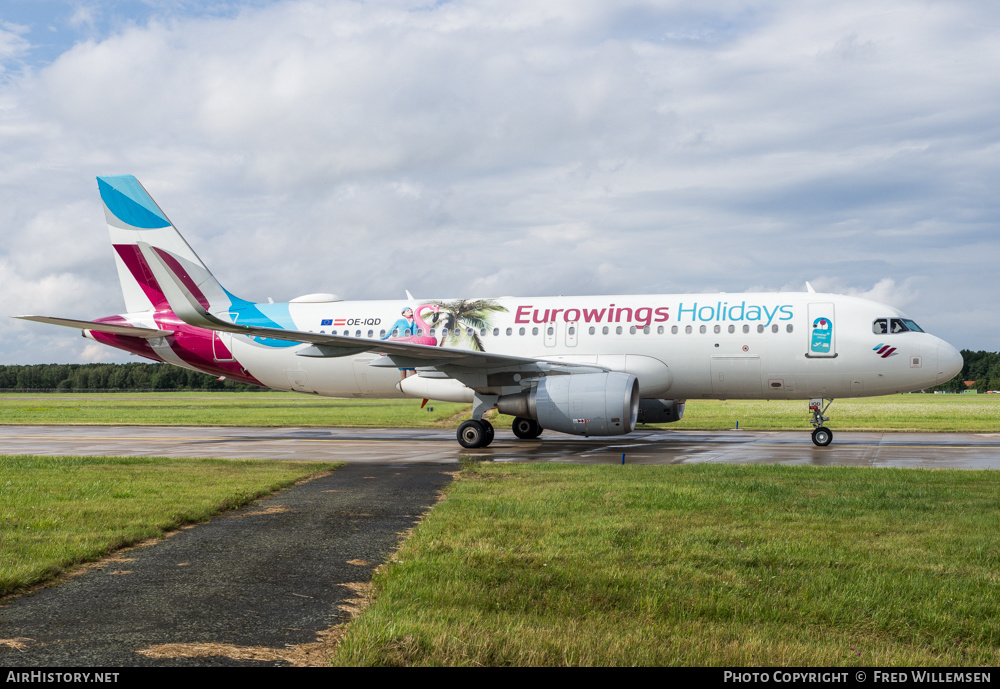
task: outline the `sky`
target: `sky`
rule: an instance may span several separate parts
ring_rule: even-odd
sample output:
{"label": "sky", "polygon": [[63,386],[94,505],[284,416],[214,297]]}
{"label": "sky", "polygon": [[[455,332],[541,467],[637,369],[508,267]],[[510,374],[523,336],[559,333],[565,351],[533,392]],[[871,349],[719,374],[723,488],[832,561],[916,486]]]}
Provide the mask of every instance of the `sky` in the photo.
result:
{"label": "sky", "polygon": [[4,0],[0,16],[0,364],[129,361],[67,329],[8,318],[21,313],[91,319],[124,310],[95,176],[134,173],[225,287],[245,299],[284,301],[306,293],[331,292],[344,299],[429,298],[804,290],[808,280],[816,290],[861,295],[890,304],[961,349],[1000,350],[997,298],[1000,286],[1000,4],[909,0],[642,2],[585,0],[426,2],[416,0],[256,2]]}

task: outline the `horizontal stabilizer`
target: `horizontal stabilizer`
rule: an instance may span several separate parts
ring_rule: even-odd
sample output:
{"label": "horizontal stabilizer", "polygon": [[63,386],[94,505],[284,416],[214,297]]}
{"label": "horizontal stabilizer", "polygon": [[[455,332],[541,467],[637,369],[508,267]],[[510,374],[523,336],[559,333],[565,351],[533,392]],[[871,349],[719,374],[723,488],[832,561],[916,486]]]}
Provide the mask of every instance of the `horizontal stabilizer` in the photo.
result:
{"label": "horizontal stabilizer", "polygon": [[53,317],[29,315],[13,316],[16,318],[44,323],[127,336],[149,339],[171,335],[173,331],[148,328],[126,325]]}

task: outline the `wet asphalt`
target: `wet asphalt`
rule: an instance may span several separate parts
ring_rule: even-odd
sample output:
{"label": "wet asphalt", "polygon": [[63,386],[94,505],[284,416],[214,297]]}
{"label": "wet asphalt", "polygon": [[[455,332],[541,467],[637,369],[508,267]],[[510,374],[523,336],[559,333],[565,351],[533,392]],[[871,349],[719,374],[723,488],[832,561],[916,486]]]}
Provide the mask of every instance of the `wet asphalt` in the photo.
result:
{"label": "wet asphalt", "polygon": [[[151,545],[134,548],[92,570],[39,591],[0,602],[0,667],[263,666],[292,665],[282,654],[289,649],[316,643],[324,632],[349,621],[351,608],[378,565],[385,561],[420,518],[436,502],[457,466],[426,463],[380,465],[350,464],[330,474],[293,487],[241,509],[185,529]],[[228,653],[187,657],[184,649],[209,644],[224,645]],[[265,649],[264,653],[232,653],[232,649]],[[162,651],[161,644],[180,644]]]}

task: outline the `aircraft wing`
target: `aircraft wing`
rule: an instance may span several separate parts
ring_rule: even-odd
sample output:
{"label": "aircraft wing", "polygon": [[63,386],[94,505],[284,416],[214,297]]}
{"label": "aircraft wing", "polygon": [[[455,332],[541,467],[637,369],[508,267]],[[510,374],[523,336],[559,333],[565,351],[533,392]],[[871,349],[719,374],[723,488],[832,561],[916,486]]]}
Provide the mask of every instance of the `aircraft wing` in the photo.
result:
{"label": "aircraft wing", "polygon": [[388,362],[372,364],[405,368],[425,368],[448,369],[456,367],[481,371],[521,371],[538,374],[559,373],[578,373],[608,370],[601,366],[548,361],[539,359],[395,341],[364,339],[261,326],[234,324],[215,316],[190,288],[191,279],[185,273],[178,274],[177,269],[161,255],[162,250],[143,242],[137,243],[174,313],[183,321],[193,326],[255,337],[311,344],[312,346],[296,353],[301,356],[336,357],[368,352],[386,355]]}
{"label": "aircraft wing", "polygon": [[13,316],[20,319],[77,328],[83,330],[90,330],[147,339],[167,336],[174,332],[142,327],[63,318],[32,315]]}

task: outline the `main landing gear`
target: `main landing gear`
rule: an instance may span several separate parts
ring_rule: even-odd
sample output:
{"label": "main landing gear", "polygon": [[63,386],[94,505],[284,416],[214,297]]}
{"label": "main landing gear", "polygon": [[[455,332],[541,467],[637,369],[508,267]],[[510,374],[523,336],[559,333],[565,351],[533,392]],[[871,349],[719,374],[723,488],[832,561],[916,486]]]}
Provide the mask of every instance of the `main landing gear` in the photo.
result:
{"label": "main landing gear", "polygon": [[516,437],[523,439],[532,439],[536,438],[542,433],[542,429],[536,420],[531,419],[516,417],[512,424],[512,430]]}
{"label": "main landing gear", "polygon": [[828,446],[831,442],[833,437],[833,432],[822,424],[830,418],[824,414],[834,399],[827,401],[824,399],[811,399],[809,405],[809,409],[812,415],[811,423],[814,427],[812,434],[812,439],[815,445],[822,447]]}
{"label": "main landing gear", "polygon": [[[494,439],[495,433],[494,426],[482,418],[484,413],[495,406],[499,397],[495,395],[482,395],[475,393],[472,418],[462,423],[457,430],[457,440],[465,448],[480,448],[489,446]],[[521,439],[535,439],[542,433],[542,429],[536,420],[518,417],[513,420],[512,429],[515,435]]]}
{"label": "main landing gear", "polygon": [[464,422],[459,427],[457,433],[458,442],[465,448],[476,448],[488,446],[493,440],[495,435],[495,429],[488,421],[472,419]]}
{"label": "main landing gear", "polygon": [[472,419],[464,422],[459,426],[457,433],[458,442],[465,448],[478,448],[488,446],[494,439],[495,431],[491,423],[482,419],[484,413],[495,406],[500,396],[494,395],[481,395],[475,392]]}

